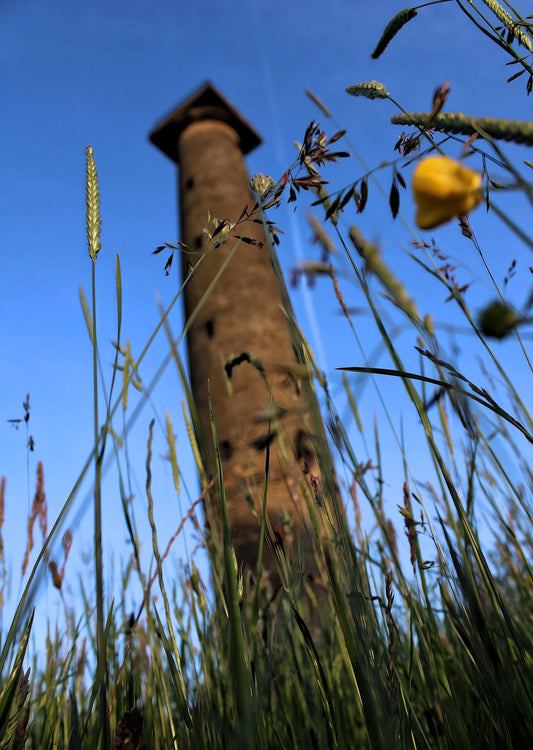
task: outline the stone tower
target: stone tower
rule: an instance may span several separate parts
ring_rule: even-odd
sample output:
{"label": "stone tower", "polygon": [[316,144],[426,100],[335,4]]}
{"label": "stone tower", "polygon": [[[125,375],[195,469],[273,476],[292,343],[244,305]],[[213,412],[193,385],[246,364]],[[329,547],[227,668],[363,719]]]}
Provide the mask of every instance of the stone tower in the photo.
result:
{"label": "stone tower", "polygon": [[[226,241],[214,248],[204,233],[209,217],[236,223],[246,206],[250,211],[255,202],[243,156],[261,143],[259,135],[213,85],[206,83],[152,130],[150,140],[179,166],[179,193],[181,240],[190,250],[182,253],[182,272],[184,279],[194,269],[184,291],[191,390],[198,410],[197,428],[205,459],[214,471],[209,406],[210,393],[221,457],[232,539],[238,561],[254,569],[257,561],[259,530],[265,480],[266,443],[270,445],[267,497],[270,543],[265,548],[263,567],[272,573],[276,566],[276,545],[305,550],[310,506],[319,514],[323,509],[315,451],[317,427],[310,427],[309,381],[301,383],[302,364],[298,362],[288,321],[287,298],[281,291],[261,223],[246,221],[228,233]],[[214,500],[206,511],[207,518],[217,523],[221,520]],[[258,243],[253,245],[237,238],[244,235]],[[300,569],[315,569],[308,561]]]}

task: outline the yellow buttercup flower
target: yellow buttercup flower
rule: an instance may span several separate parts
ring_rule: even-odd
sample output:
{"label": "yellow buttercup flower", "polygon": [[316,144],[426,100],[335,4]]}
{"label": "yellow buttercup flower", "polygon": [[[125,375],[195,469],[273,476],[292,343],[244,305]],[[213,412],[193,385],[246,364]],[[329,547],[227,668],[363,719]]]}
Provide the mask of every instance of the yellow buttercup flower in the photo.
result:
{"label": "yellow buttercup flower", "polygon": [[448,157],[435,155],[426,158],[419,162],[414,170],[412,186],[417,207],[416,222],[419,228],[424,230],[431,229],[447,222],[454,218],[466,215],[476,207],[483,199],[481,188],[482,184],[482,175],[464,166],[459,162]]}

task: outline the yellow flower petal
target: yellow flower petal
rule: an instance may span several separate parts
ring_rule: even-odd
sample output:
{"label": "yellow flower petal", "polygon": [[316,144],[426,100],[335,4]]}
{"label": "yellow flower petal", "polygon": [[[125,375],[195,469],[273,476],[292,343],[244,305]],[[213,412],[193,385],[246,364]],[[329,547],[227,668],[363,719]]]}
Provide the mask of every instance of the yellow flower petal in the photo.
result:
{"label": "yellow flower petal", "polygon": [[412,186],[417,207],[416,222],[420,229],[431,229],[447,222],[456,217],[466,215],[478,205],[483,199],[481,190],[482,182],[482,175],[466,167],[459,162],[444,156],[431,156],[419,162],[414,171]]}

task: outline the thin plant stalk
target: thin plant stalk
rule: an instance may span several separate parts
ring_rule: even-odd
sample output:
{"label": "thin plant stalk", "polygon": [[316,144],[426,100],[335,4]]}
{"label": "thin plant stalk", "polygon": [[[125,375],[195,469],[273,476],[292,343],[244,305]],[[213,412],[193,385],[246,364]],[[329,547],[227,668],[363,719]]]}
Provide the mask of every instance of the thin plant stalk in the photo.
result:
{"label": "thin plant stalk", "polygon": [[92,291],[92,319],[93,381],[94,460],[95,473],[94,490],[94,544],[95,566],[96,614],[97,674],[102,750],[109,750],[110,740],[107,712],[107,670],[104,611],[101,491],[102,463],[105,444],[105,430],[102,436],[102,443],[100,447],[98,403],[98,361],[96,295],[96,259],[101,248],[100,235],[101,226],[99,189],[97,171],[92,148],[87,146],[87,172],[86,187],[87,209],[87,232],[89,251],[92,267],[91,283]]}
{"label": "thin plant stalk", "polygon": [[223,530],[224,579],[228,604],[230,639],[230,657],[234,683],[234,693],[239,720],[236,737],[236,748],[251,748],[252,727],[251,723],[252,697],[250,686],[248,666],[246,662],[244,636],[242,628],[237,581],[236,561],[232,546],[229,520],[224,485],[224,480],[210,393],[209,394],[209,407],[217,470],[219,499],[222,512]]}

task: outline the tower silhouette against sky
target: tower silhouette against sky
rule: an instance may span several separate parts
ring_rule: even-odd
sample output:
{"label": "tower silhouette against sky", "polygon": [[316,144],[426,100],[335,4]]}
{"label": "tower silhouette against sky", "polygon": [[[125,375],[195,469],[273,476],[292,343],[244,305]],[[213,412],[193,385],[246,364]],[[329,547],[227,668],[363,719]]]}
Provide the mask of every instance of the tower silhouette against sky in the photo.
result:
{"label": "tower silhouette against sky", "polygon": [[[160,122],[150,134],[150,140],[179,166],[179,196],[181,240],[191,251],[182,253],[182,272],[184,279],[195,268],[184,290],[185,316],[190,325],[187,337],[191,388],[199,415],[198,431],[202,432],[201,445],[212,445],[209,406],[210,393],[222,463],[232,540],[238,561],[254,569],[256,564],[265,478],[266,444],[270,445],[267,500],[271,544],[266,546],[263,560],[266,571],[274,572],[276,543],[295,550],[305,548],[310,502],[320,514],[322,498],[315,453],[317,425],[310,427],[309,393],[314,398],[308,382],[302,382],[289,323],[288,297],[282,293],[261,223],[246,221],[227,234],[226,242],[213,248],[203,230],[208,226],[208,216],[234,224],[247,206],[250,211],[257,200],[251,191],[244,156],[262,141],[255,130],[212,84],[205,84]],[[213,466],[213,451],[204,449],[204,459]],[[261,247],[237,239],[241,234],[256,241]],[[214,523],[220,523],[219,510],[213,506]],[[301,569],[315,569],[307,560]],[[315,400],[314,418],[319,420]]]}

